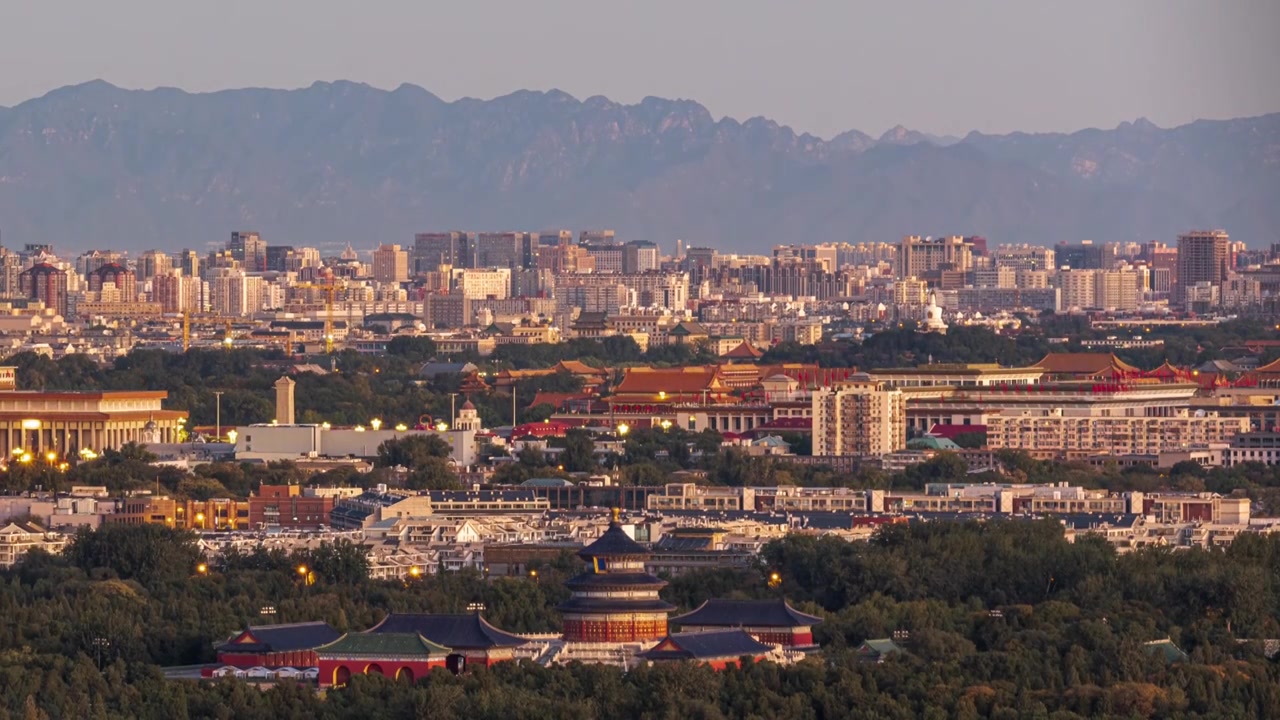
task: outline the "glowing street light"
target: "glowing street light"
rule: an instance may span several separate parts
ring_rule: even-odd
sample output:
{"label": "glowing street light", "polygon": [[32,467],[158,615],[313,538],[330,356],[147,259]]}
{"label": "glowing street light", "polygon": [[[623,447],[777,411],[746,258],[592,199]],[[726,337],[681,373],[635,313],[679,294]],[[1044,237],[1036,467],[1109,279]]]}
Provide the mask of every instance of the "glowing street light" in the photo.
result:
{"label": "glowing street light", "polygon": [[620,423],[617,427],[617,433],[621,436],[625,436],[630,430],[629,426],[625,423]]}
{"label": "glowing street light", "polygon": [[439,421],[436,426],[436,430],[439,432],[446,432],[449,427],[447,423],[443,421]]}
{"label": "glowing street light", "polygon": [[370,421],[370,425],[373,430],[376,431],[380,430],[383,421],[379,418],[375,418]]}
{"label": "glowing street light", "polygon": [[326,422],[322,422],[321,427],[322,429],[327,430],[331,429],[331,425],[329,422],[325,421]]}
{"label": "glowing street light", "polygon": [[355,432],[365,432],[366,430],[364,426],[362,425],[357,425],[353,428]]}
{"label": "glowing street light", "polygon": [[227,437],[230,444],[235,444],[238,434],[235,429],[230,429],[227,433]]}
{"label": "glowing street light", "polygon": [[419,567],[414,566],[409,569],[409,575],[414,578],[420,577],[422,571]]}
{"label": "glowing street light", "polygon": [[96,459],[99,455],[91,449],[87,447],[84,448],[80,449],[79,454],[82,459],[86,461],[90,461]]}
{"label": "glowing street light", "polygon": [[398,423],[394,429],[399,432],[404,432],[408,430],[407,425],[403,423]]}
{"label": "glowing street light", "polygon": [[15,447],[12,451],[12,455],[16,457],[21,456],[25,452],[23,448],[19,447]]}
{"label": "glowing street light", "polygon": [[775,571],[770,574],[768,586],[772,588],[776,588],[780,586],[781,582],[781,577],[779,573]]}
{"label": "glowing street light", "polygon": [[205,563],[199,563],[196,568],[197,573],[201,575],[206,575],[208,572],[208,565]]}
{"label": "glowing street light", "polygon": [[672,422],[667,419],[663,419],[660,424],[661,428],[665,431],[670,429],[672,426]]}
{"label": "glowing street light", "polygon": [[50,450],[45,455],[45,459],[50,466],[54,465],[59,455],[54,451]]}
{"label": "glowing street light", "polygon": [[19,462],[23,464],[30,464],[33,459],[33,455],[28,452],[23,452],[18,458]]}

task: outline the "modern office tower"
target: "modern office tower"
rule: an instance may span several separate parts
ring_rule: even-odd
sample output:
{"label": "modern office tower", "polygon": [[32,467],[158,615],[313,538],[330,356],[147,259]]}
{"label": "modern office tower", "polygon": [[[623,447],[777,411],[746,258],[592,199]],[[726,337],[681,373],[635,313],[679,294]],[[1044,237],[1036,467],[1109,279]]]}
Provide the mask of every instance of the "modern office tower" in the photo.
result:
{"label": "modern office tower", "polygon": [[201,257],[197,251],[189,249],[183,249],[180,256],[179,268],[186,277],[200,278],[202,266]]}
{"label": "modern office tower", "polygon": [[382,244],[374,251],[372,256],[373,276],[376,281],[386,283],[398,283],[407,281],[409,277],[409,253],[401,249],[401,245],[392,245]]}
{"label": "modern office tower", "polygon": [[1072,269],[1108,269],[1113,266],[1117,258],[1115,245],[1109,244],[1097,244],[1087,239],[1076,244],[1059,243],[1056,247],[1056,260],[1059,267],[1068,267]]}
{"label": "modern office tower", "polygon": [[957,236],[934,238],[923,238],[919,236],[905,236],[899,244],[897,263],[897,277],[901,279],[912,277],[923,277],[927,274],[939,271],[954,271],[966,273],[973,269],[972,246],[963,237]]}
{"label": "modern office tower", "polygon": [[239,261],[244,269],[249,272],[261,272],[267,270],[267,244],[261,238],[259,232],[247,231],[232,232],[227,248],[235,260]]}
{"label": "modern office tower", "polygon": [[137,281],[144,283],[158,275],[169,272],[173,267],[173,259],[165,252],[152,249],[144,252],[139,258],[136,270]]}
{"label": "modern office tower", "polygon": [[524,242],[529,233],[509,232],[500,233],[480,233],[475,239],[474,262],[468,267],[485,268],[501,268],[514,269],[522,266]]}
{"label": "modern office tower", "polygon": [[814,391],[812,398],[813,434],[813,455],[818,456],[828,455],[849,456],[881,456],[906,447],[907,436],[906,400],[902,391],[876,382],[855,382]]}
{"label": "modern office tower", "polygon": [[660,269],[660,252],[657,244],[647,241],[637,240],[626,243],[624,250],[623,273],[641,273]]}
{"label": "modern office tower", "polygon": [[271,245],[266,248],[265,255],[265,271],[283,272],[287,271],[287,260],[295,251],[294,247],[290,245]]}
{"label": "modern office tower", "polygon": [[1185,289],[1193,285],[1206,282],[1213,286],[1219,286],[1226,280],[1228,272],[1234,265],[1231,250],[1229,234],[1222,230],[1194,231],[1178,236],[1177,271],[1174,291],[1180,301],[1185,300]]}
{"label": "modern office tower", "polygon": [[442,264],[454,267],[470,267],[470,262],[464,262],[467,246],[467,233],[458,231],[415,233],[411,260],[412,268],[415,274],[436,271]]}

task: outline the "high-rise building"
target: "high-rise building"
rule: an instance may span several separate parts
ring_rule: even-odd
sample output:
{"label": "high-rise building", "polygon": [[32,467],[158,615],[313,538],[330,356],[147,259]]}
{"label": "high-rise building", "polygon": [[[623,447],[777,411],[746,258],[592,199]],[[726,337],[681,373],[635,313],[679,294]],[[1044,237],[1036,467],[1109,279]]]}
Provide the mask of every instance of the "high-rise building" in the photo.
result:
{"label": "high-rise building", "polygon": [[153,302],[159,303],[163,312],[169,314],[187,312],[195,313],[204,311],[204,283],[200,278],[187,276],[178,271],[171,271],[167,273],[155,276],[152,280],[152,296]]}
{"label": "high-rise building", "polygon": [[511,284],[511,269],[506,267],[487,269],[457,269],[453,271],[454,282],[458,293],[467,300],[491,298],[496,299],[502,299],[510,297]]}
{"label": "high-rise building", "polygon": [[19,277],[23,269],[23,261],[21,255],[0,247],[0,297],[12,297],[20,295],[20,282]]}
{"label": "high-rise building", "polygon": [[1027,270],[1042,271],[1055,269],[1056,254],[1054,249],[1027,245],[1002,245],[997,248],[995,255],[995,266],[1000,267],[1009,267],[1016,271]]}
{"label": "high-rise building", "polygon": [[813,455],[818,456],[881,456],[906,447],[907,436],[906,399],[902,391],[877,382],[853,382],[815,391],[812,397],[813,435]]}
{"label": "high-rise building", "polygon": [[265,270],[277,272],[286,272],[286,267],[287,259],[294,251],[294,247],[290,245],[269,245],[265,251]]}
{"label": "high-rise building", "polygon": [[479,268],[503,268],[514,269],[522,266],[524,244],[530,234],[517,232],[503,232],[501,233],[480,233],[476,238],[475,244],[474,263],[468,266]]}
{"label": "high-rise building", "polygon": [[162,251],[152,249],[146,251],[141,255],[137,264],[136,276],[139,282],[145,282],[159,275],[169,272],[173,267],[173,260],[168,254]]}
{"label": "high-rise building", "polygon": [[259,232],[247,231],[232,232],[227,248],[235,260],[239,261],[245,270],[251,272],[261,272],[267,270],[267,245],[261,238]]}
{"label": "high-rise building", "polygon": [[19,288],[21,296],[43,302],[46,307],[54,309],[58,314],[66,316],[67,308],[67,288],[68,276],[66,271],[47,263],[37,263],[19,275]]}
{"label": "high-rise building", "polygon": [[1107,269],[1113,266],[1117,258],[1115,244],[1096,244],[1089,240],[1084,240],[1077,244],[1059,243],[1056,247],[1056,259],[1059,267],[1074,269]]}
{"label": "high-rise building", "polygon": [[449,232],[415,233],[412,255],[412,268],[415,274],[436,271],[442,264],[454,267],[470,267],[470,262],[464,262],[467,246],[467,234],[459,231],[447,231]]}
{"label": "high-rise building", "polygon": [[132,271],[120,264],[114,263],[107,263],[100,266],[87,275],[89,292],[101,292],[106,285],[112,284],[127,301],[136,301],[137,297],[136,279]]}
{"label": "high-rise building", "polygon": [[596,272],[607,273],[623,273],[625,252],[624,246],[618,243],[601,240],[583,241],[582,246],[593,259]]}
{"label": "high-rise building", "polygon": [[1212,230],[1208,231],[1194,231],[1178,236],[1177,268],[1174,291],[1180,302],[1184,299],[1186,288],[1197,283],[1206,282],[1213,286],[1220,286],[1225,280],[1234,263],[1231,253],[1229,236],[1224,230]]}
{"label": "high-rise building", "polygon": [[900,241],[897,259],[897,277],[901,279],[911,277],[924,278],[927,274],[942,271],[954,271],[966,273],[973,269],[972,246],[962,237],[956,236],[933,238],[923,238],[919,236],[906,236]]}
{"label": "high-rise building", "polygon": [[78,274],[84,278],[103,265],[111,263],[123,265],[127,262],[124,254],[114,251],[92,250],[82,254],[76,259],[75,268]]}
{"label": "high-rise building", "polygon": [[220,268],[212,271],[209,283],[210,306],[213,312],[226,316],[237,317],[247,316],[262,310],[267,296],[265,292],[266,284],[261,276],[247,274],[243,269]]}
{"label": "high-rise building", "polygon": [[1095,289],[1096,295],[1094,307],[1105,310],[1130,311],[1137,309],[1139,298],[1140,275],[1131,268],[1104,270],[1096,271]]}
{"label": "high-rise building", "polygon": [[1057,276],[1060,290],[1062,307],[1066,309],[1078,308],[1085,309],[1095,307],[1097,293],[1096,288],[1097,274],[1094,270],[1077,269],[1061,270]]}
{"label": "high-rise building", "polygon": [[195,278],[201,277],[201,257],[197,251],[189,249],[183,249],[180,256],[179,268],[184,276]]}
{"label": "high-rise building", "polygon": [[623,273],[640,273],[658,270],[660,266],[660,254],[658,246],[650,241],[637,240],[626,243],[624,250]]}
{"label": "high-rise building", "polygon": [[372,262],[374,279],[379,282],[388,283],[398,283],[407,281],[409,277],[409,253],[401,249],[401,245],[392,245],[382,244],[373,253]]}

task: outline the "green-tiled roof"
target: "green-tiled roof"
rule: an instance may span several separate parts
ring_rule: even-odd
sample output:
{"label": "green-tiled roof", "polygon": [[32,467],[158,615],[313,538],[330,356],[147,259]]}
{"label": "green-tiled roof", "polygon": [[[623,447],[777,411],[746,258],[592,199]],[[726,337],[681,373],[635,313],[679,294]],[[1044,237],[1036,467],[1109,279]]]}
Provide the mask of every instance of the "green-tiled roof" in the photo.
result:
{"label": "green-tiled roof", "polygon": [[443,656],[451,652],[449,648],[433,643],[416,633],[348,633],[337,640],[316,649],[318,655],[397,657],[418,656]]}
{"label": "green-tiled roof", "polygon": [[901,652],[901,648],[889,639],[867,639],[859,650],[881,655],[885,655],[892,652]]}

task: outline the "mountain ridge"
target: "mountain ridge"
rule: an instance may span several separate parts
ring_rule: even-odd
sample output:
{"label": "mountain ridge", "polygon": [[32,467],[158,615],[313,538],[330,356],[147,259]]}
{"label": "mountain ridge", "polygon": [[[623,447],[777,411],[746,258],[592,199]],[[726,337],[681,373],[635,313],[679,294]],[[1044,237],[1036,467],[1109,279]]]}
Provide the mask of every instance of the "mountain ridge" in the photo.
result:
{"label": "mountain ridge", "polygon": [[1232,120],[1200,120],[1163,130],[1141,117],[1110,130],[945,137],[896,126],[877,138],[855,129],[824,139],[763,117],[717,119],[695,100],[646,97],[629,106],[598,95],[580,100],[560,90],[522,90],[492,99],[459,98],[450,102],[407,82],[389,91],[350,81],[322,82],[291,90],[256,88],[194,93],[175,88],[125,90],[101,80],[57,89],[0,111],[0,229],[6,242],[51,242],[60,247],[176,248],[220,243],[231,229],[254,225],[269,243],[317,245],[408,243],[416,230],[615,227],[621,237],[761,251],[780,241],[893,241],[904,234],[974,233],[1002,242],[1053,242],[1059,240],[1167,240],[1192,227],[1220,226],[1256,246],[1280,240],[1280,212],[1267,198],[1280,197],[1280,113]]}

